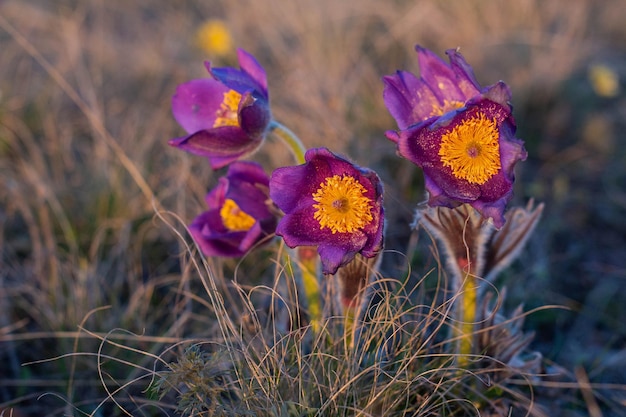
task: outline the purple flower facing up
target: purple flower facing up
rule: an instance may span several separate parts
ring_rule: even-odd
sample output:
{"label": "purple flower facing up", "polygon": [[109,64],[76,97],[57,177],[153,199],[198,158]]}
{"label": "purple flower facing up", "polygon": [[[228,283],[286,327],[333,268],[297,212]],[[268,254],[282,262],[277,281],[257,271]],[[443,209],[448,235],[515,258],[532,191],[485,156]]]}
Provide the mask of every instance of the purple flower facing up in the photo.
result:
{"label": "purple flower facing up", "polygon": [[275,231],[277,221],[275,216],[270,209],[268,192],[269,178],[260,165],[254,162],[238,161],[230,165],[226,176],[220,178],[217,186],[205,197],[209,210],[197,217],[189,227],[190,232],[196,242],[206,256],[218,256],[235,257],[244,255],[250,248]]}
{"label": "purple flower facing up", "polygon": [[382,248],[383,234],[382,184],[374,171],[361,168],[323,148],[317,148],[306,151],[304,165],[278,168],[273,173],[270,182],[270,197],[285,214],[278,224],[276,234],[283,237],[286,244],[291,247],[304,246],[317,246],[324,274],[335,274],[340,266],[346,265],[358,253],[368,258],[374,257]]}
{"label": "purple flower facing up", "polygon": [[271,116],[265,71],[253,56],[239,48],[238,53],[240,69],[228,68],[212,68],[209,63],[204,64],[213,78],[197,79],[179,85],[172,101],[172,110],[175,118],[188,134],[182,137],[170,140],[170,145],[201,156],[207,157],[214,169],[220,168],[255,151],[263,141]]}
{"label": "purple flower facing up", "polygon": [[514,166],[518,161],[525,160],[527,155],[522,141],[514,137],[516,127],[510,103],[510,91],[502,81],[483,89],[476,81],[472,69],[455,49],[446,51],[450,61],[448,65],[429,50],[417,46],[420,69],[420,79],[404,70],[383,78],[385,84],[384,97],[386,106],[397,122],[400,130],[386,132],[386,136],[397,144],[399,154],[423,168],[430,206],[454,207],[467,202],[485,217],[492,218],[496,228],[502,227],[505,221],[503,215],[506,205],[511,198],[514,179]]}

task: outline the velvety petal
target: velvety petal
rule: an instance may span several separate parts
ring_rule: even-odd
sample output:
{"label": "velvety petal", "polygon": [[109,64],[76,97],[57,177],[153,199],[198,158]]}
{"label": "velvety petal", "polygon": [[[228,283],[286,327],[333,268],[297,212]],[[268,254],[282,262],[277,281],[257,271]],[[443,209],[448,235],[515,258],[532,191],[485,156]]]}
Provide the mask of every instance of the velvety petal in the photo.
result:
{"label": "velvety petal", "polygon": [[258,148],[261,140],[252,140],[241,128],[233,126],[225,126],[206,130],[202,130],[184,137],[173,139],[169,142],[170,145],[197,155],[207,157],[210,161],[213,168],[216,169],[220,168],[251,153]]}
{"label": "velvety petal", "polygon": [[438,151],[440,144],[440,137],[431,134],[430,127],[436,119],[434,119],[414,125],[407,129],[399,131],[394,135],[387,133],[387,138],[392,137],[397,144],[398,154],[405,158],[420,166],[426,161],[434,160],[438,158]]}
{"label": "velvety petal", "polygon": [[511,93],[509,88],[504,82],[500,81],[493,85],[486,88],[484,93],[482,94],[482,98],[486,99],[499,104],[504,107],[507,107],[511,112],[510,103],[511,97]]}
{"label": "velvety petal", "polygon": [[209,79],[196,79],[178,86],[175,94],[172,99],[172,110],[174,117],[187,133],[194,133],[200,130],[208,129],[212,128],[216,118],[216,113],[220,106],[223,100],[223,94],[229,90],[224,85],[217,81]]}
{"label": "velvety petal", "polygon": [[239,183],[231,181],[227,197],[236,202],[239,207],[245,207],[245,212],[256,219],[269,217],[271,214],[268,208],[267,201],[268,198],[266,192],[255,185],[250,183]]}
{"label": "velvety petal", "polygon": [[271,120],[271,115],[267,100],[258,96],[251,92],[247,92],[242,97],[238,111],[241,129],[245,131],[251,138],[263,136]]}
{"label": "velvety petal", "polygon": [[486,202],[481,200],[477,200],[469,204],[481,213],[484,218],[491,218],[495,227],[498,229],[502,228],[505,222],[504,212],[507,204],[510,199],[510,196],[505,196],[500,199],[493,202]]}
{"label": "velvety petal", "polygon": [[288,247],[309,246],[318,246],[319,242],[331,237],[331,233],[329,229],[320,229],[318,221],[314,219],[313,215],[314,211],[312,207],[284,215],[279,222],[276,229],[276,234],[282,237]]}
{"label": "velvety petal", "polygon": [[418,45],[415,49],[418,53],[421,80],[432,89],[432,91],[442,104],[445,100],[465,102],[469,97],[464,94],[462,90],[458,87],[456,73],[438,56],[431,51]]}
{"label": "velvety petal", "polygon": [[319,253],[322,265],[322,273],[333,275],[336,273],[340,266],[344,266],[352,260],[358,252],[353,250],[349,247],[345,247],[330,245],[324,245],[319,247],[318,251]]}
{"label": "velvety petal", "polygon": [[311,190],[312,186],[305,181],[309,177],[308,173],[310,171],[306,165],[301,165],[292,167],[281,167],[274,170],[271,176],[270,183],[270,197],[274,203],[285,212],[291,212],[295,210],[300,202],[310,204],[307,202],[303,201],[302,195],[312,195]]}
{"label": "velvety petal", "polygon": [[247,232],[217,233],[211,229],[210,224],[214,218],[214,214],[210,212],[205,212],[196,218],[189,227],[190,233],[202,251],[207,256],[219,256],[232,257],[241,256],[243,253],[239,248],[241,241]]}
{"label": "velvety petal", "polygon": [[229,181],[224,177],[218,179],[218,183],[205,197],[205,201],[207,205],[210,209],[215,209],[221,207],[224,203],[226,197],[226,193],[228,189],[228,185]]}
{"label": "velvety petal", "polygon": [[213,68],[209,62],[205,62],[205,66],[211,75],[229,88],[237,91],[242,94],[249,91],[256,91],[266,100],[268,100],[267,81],[265,71],[254,57],[241,49],[238,49],[238,55],[241,69],[237,69],[230,67]]}
{"label": "velvety petal", "polygon": [[462,55],[455,49],[450,49],[445,52],[449,59],[451,68],[455,74],[458,87],[466,98],[470,98],[480,93],[481,88],[475,77],[472,67],[468,64]]}
{"label": "velvety petal", "polygon": [[501,127],[500,132],[501,136],[500,143],[501,165],[503,171],[507,177],[512,179],[514,174],[513,172],[515,164],[519,161],[524,161],[527,157],[527,153],[521,140],[513,136],[512,131],[514,128],[510,127],[510,125],[505,123]]}
{"label": "velvety petal", "polygon": [[261,184],[265,186],[269,186],[269,178],[268,176],[260,164],[254,162],[244,161],[234,163],[229,166],[227,176],[229,181],[243,181],[256,184]]}
{"label": "velvety petal", "polygon": [[433,183],[437,184],[438,188],[442,189],[448,198],[462,202],[469,202],[481,197],[481,190],[480,186],[459,179],[454,176],[449,168],[444,166],[440,163],[428,163],[423,165],[424,176],[428,179],[425,183],[429,185]]}
{"label": "velvety petal", "polygon": [[237,50],[239,64],[242,71],[249,75],[259,86],[258,91],[262,93],[266,99],[268,98],[267,79],[266,73],[264,69],[254,57],[246,51],[241,48]]}
{"label": "velvety petal", "polygon": [[238,248],[242,253],[246,253],[262,240],[263,237],[268,235],[263,231],[260,222],[256,222],[250,230],[248,230],[244,237],[241,241]]}
{"label": "velvety petal", "polygon": [[509,179],[501,170],[486,182],[480,186],[481,191],[480,200],[489,203],[505,198],[508,200],[512,195],[513,179]]}
{"label": "velvety petal", "polygon": [[441,103],[429,87],[411,73],[404,71],[399,71],[394,75],[382,77],[385,87],[383,94],[384,101],[387,108],[396,121],[400,129],[405,129],[411,125],[422,121],[433,115],[434,110],[441,106]]}
{"label": "velvety petal", "polygon": [[381,205],[380,210],[381,211],[373,210],[375,214],[372,222],[369,226],[365,228],[364,233],[367,238],[367,240],[360,252],[364,257],[370,258],[375,256],[383,249],[384,231],[384,222],[383,209]]}

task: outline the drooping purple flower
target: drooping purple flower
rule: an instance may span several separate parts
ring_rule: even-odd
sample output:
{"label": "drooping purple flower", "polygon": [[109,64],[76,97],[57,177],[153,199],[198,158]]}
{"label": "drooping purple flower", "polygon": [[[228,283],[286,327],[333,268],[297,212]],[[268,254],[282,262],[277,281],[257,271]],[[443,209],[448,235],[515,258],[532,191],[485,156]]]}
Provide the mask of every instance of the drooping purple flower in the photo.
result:
{"label": "drooping purple flower", "polygon": [[430,51],[417,46],[420,68],[420,79],[404,70],[383,78],[385,84],[384,97],[386,106],[397,122],[400,130],[386,132],[386,136],[397,144],[398,153],[423,168],[430,206],[454,207],[467,202],[487,218],[492,218],[496,228],[502,227],[505,221],[503,213],[512,196],[515,164],[527,157],[522,141],[514,136],[516,128],[510,103],[510,89],[502,82],[483,88],[476,82],[471,68],[456,50],[447,50],[450,61],[450,66]]}
{"label": "drooping purple flower", "polygon": [[190,232],[195,241],[206,256],[216,256],[235,257],[244,255],[255,245],[275,231],[277,221],[275,215],[271,212],[268,192],[269,178],[260,165],[256,163],[247,161],[237,161],[230,165],[226,176],[220,178],[217,186],[208,194],[205,199],[209,209],[195,219],[189,227]]}
{"label": "drooping purple flower", "polygon": [[196,79],[180,85],[172,99],[172,109],[174,117],[188,135],[170,140],[169,144],[176,147],[195,154],[207,157],[214,169],[220,168],[255,151],[261,144],[265,136],[271,116],[265,71],[252,55],[239,48],[238,53],[240,69],[230,68],[212,68],[209,63],[205,63],[207,70],[213,78]]}
{"label": "drooping purple flower", "polygon": [[317,246],[324,274],[335,274],[340,266],[346,265],[358,253],[368,258],[374,257],[382,249],[383,233],[382,184],[376,173],[368,169],[363,169],[323,148],[317,148],[306,151],[304,165],[278,168],[274,171],[270,180],[270,197],[285,214],[278,224],[276,234],[283,237],[286,244],[291,247],[304,246]]}

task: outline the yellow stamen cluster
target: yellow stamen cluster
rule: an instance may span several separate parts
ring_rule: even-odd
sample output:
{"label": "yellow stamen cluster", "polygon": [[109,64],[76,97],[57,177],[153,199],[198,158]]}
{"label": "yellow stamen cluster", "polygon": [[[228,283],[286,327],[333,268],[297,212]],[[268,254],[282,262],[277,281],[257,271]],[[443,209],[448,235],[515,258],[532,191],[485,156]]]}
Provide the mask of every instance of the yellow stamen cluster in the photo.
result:
{"label": "yellow stamen cluster", "polygon": [[335,175],[326,179],[312,196],[314,200],[319,203],[312,206],[317,210],[314,214],[314,218],[319,221],[320,229],[330,228],[333,234],[338,232],[343,233],[350,233],[362,229],[374,219],[371,213],[372,205],[371,199],[365,196],[366,188],[353,177],[345,174],[343,176]]}
{"label": "yellow stamen cluster", "polygon": [[441,116],[446,113],[450,111],[458,109],[464,106],[464,102],[453,100],[444,100],[443,106],[433,105],[433,109],[429,117],[436,116]]}
{"label": "yellow stamen cluster", "polygon": [[448,133],[442,136],[440,149],[438,153],[444,166],[451,168],[454,176],[474,184],[483,184],[499,171],[501,167],[499,144],[499,134],[495,119],[490,120],[481,113],[476,116],[462,122]]}
{"label": "yellow stamen cluster", "polygon": [[233,90],[229,90],[223,94],[223,100],[219,108],[216,113],[216,118],[213,127],[230,126],[239,126],[238,115],[238,109],[242,96],[241,94]]}
{"label": "yellow stamen cluster", "polygon": [[226,199],[220,211],[220,216],[225,227],[230,231],[236,232],[239,231],[248,231],[256,222],[254,218],[242,210],[240,208],[234,200],[230,199]]}

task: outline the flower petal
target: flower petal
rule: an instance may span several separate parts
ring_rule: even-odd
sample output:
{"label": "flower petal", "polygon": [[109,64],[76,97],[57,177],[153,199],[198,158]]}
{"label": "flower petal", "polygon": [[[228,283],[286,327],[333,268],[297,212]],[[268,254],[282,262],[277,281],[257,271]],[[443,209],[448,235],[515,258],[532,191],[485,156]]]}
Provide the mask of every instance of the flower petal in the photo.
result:
{"label": "flower petal", "polygon": [[406,129],[411,125],[422,121],[433,115],[433,111],[440,106],[440,101],[429,87],[411,73],[404,71],[399,71],[394,75],[382,77],[385,87],[383,94],[384,101],[390,113],[396,121],[400,129]]}
{"label": "flower petal", "polygon": [[222,84],[217,81],[209,79],[195,79],[178,86],[175,94],[172,99],[172,110],[174,117],[187,133],[191,134],[200,130],[212,128],[216,118],[216,114],[223,100],[223,94],[229,90]]}
{"label": "flower petal", "polygon": [[266,73],[264,69],[252,55],[243,49],[239,48],[237,51],[239,63],[241,70],[250,76],[258,85],[258,91],[264,94],[264,98],[268,99],[267,78]]}
{"label": "flower petal", "polygon": [[205,62],[205,66],[211,75],[229,88],[237,91],[242,94],[249,91],[256,91],[266,100],[268,100],[267,80],[265,71],[255,58],[244,50],[238,49],[238,56],[241,70],[230,67],[223,67],[213,68],[209,62]]}
{"label": "flower petal", "polygon": [[420,69],[420,75],[425,84],[429,86],[442,105],[446,101],[456,101],[465,102],[468,98],[458,86],[456,74],[449,65],[444,62],[441,58],[429,50],[417,45],[415,48],[418,53],[418,57]]}
{"label": "flower petal", "polygon": [[271,113],[266,99],[256,96],[251,91],[243,94],[242,98],[239,105],[238,111],[241,129],[245,131],[252,138],[263,136],[271,120]]}
{"label": "flower petal", "polygon": [[213,169],[218,169],[252,152],[257,149],[261,141],[251,141],[249,136],[239,127],[227,126],[206,130],[202,130],[184,137],[172,139],[169,143],[170,145],[197,155],[207,157],[210,161]]}
{"label": "flower petal", "polygon": [[211,225],[215,223],[215,211],[210,211],[202,214],[195,219],[189,227],[190,233],[204,254],[208,256],[214,256],[235,257],[243,255],[240,245],[242,240],[245,236],[246,232],[217,233]]}
{"label": "flower petal", "polygon": [[475,77],[472,67],[468,64],[463,56],[455,49],[450,49],[445,52],[450,62],[450,66],[456,76],[457,85],[467,99],[476,95],[480,92],[481,88]]}

